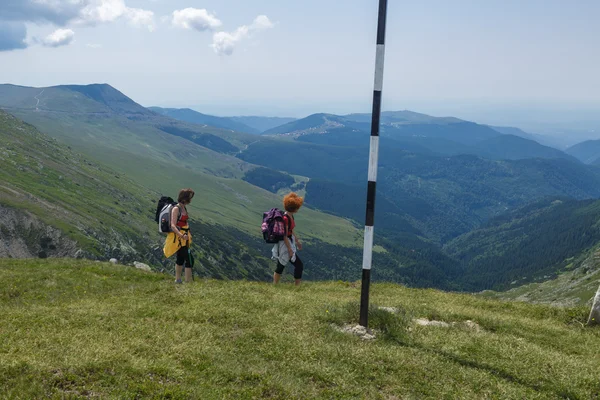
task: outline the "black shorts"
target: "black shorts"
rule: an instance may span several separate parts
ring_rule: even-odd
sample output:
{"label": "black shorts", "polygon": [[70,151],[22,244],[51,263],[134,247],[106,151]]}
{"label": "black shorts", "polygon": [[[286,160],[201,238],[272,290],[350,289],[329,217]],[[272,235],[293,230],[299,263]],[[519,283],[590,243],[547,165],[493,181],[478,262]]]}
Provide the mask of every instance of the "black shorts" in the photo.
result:
{"label": "black shorts", "polygon": [[[303,274],[303,263],[300,259],[298,255],[296,253],[296,258],[295,262],[290,262],[294,267],[294,278],[297,279],[301,279]],[[282,274],[285,268],[285,266],[278,261],[277,262],[277,267],[275,272],[278,274]]]}
{"label": "black shorts", "polygon": [[192,268],[190,263],[189,256],[188,248],[187,246],[183,246],[177,251],[176,256],[176,265],[183,266],[185,263],[185,268]]}

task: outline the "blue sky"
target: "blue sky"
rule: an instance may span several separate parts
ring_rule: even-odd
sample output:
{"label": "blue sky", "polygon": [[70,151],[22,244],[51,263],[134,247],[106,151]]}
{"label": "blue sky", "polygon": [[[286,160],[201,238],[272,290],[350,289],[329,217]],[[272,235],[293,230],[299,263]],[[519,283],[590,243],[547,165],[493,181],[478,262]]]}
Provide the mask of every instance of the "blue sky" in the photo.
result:
{"label": "blue sky", "polygon": [[[1,0],[0,11],[0,67],[0,82],[32,86],[108,82],[145,106],[190,106],[204,112],[223,115],[246,114],[302,116],[314,112],[364,112],[370,110],[375,48],[376,0],[302,0]],[[539,119],[567,123],[593,119],[600,109],[600,1],[592,0],[484,0],[389,0],[388,32],[384,92],[384,109],[409,109],[441,115],[451,115],[494,123],[505,123]],[[26,41],[21,40],[26,28]]]}

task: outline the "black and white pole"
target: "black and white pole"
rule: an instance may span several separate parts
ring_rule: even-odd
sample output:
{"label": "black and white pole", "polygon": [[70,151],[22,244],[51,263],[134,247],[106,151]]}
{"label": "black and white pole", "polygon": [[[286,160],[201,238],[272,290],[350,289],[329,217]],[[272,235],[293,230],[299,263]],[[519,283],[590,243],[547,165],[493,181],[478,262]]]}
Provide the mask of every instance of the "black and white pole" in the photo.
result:
{"label": "black and white pole", "polygon": [[368,170],[368,183],[364,239],[363,262],[361,294],[360,317],[360,325],[368,328],[369,291],[370,289],[370,274],[372,266],[373,241],[374,231],[374,217],[379,145],[379,136],[383,79],[385,48],[386,21],[387,15],[387,0],[379,0],[378,26],[377,33],[376,59],[371,130],[369,163]]}

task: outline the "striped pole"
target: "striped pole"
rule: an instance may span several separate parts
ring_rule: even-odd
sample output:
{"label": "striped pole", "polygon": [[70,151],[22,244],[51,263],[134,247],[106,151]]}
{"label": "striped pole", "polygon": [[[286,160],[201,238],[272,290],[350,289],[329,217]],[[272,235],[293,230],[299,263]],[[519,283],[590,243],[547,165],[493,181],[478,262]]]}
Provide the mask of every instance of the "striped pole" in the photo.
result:
{"label": "striped pole", "polygon": [[366,209],[366,217],[364,237],[363,264],[361,294],[360,317],[360,325],[368,328],[369,288],[370,290],[370,275],[372,264],[374,225],[374,217],[376,190],[376,184],[378,164],[379,138],[382,93],[385,49],[386,20],[387,16],[387,0],[379,0],[379,7],[377,37],[375,73],[372,116],[370,146],[370,151],[368,171],[368,185]]}

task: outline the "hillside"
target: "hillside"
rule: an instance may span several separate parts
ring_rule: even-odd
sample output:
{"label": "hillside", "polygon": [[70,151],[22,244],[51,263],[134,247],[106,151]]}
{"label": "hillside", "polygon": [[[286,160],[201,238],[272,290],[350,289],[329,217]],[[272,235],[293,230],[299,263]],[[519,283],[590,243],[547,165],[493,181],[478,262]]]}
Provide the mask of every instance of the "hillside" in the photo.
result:
{"label": "hillside", "polygon": [[248,116],[235,116],[233,117],[229,117],[233,120],[237,121],[253,128],[262,133],[268,130],[288,123],[296,120],[296,118],[276,117],[249,116]]}
{"label": "hillside", "polygon": [[519,128],[514,127],[498,126],[489,126],[493,129],[503,134],[508,135],[512,135],[535,141],[541,144],[558,149],[562,148],[556,142],[555,144],[552,136],[537,134],[526,132]]}
{"label": "hillside", "polygon": [[3,233],[0,246],[0,257],[33,256],[37,257],[86,255],[107,258],[115,256],[132,262],[134,257],[157,262],[146,248],[148,243],[156,239],[155,229],[147,214],[152,205],[150,200],[157,197],[157,193],[140,186],[129,179],[62,146],[54,140],[8,114],[0,111],[0,207],[3,211],[0,223]]}
{"label": "hillside", "polygon": [[468,290],[497,289],[504,290],[534,281],[543,281],[571,267],[574,258],[587,251],[600,242],[600,201],[590,200],[582,201],[549,199],[532,204],[510,213],[490,220],[480,228],[453,240],[445,246],[445,250],[465,266],[463,287]]}
{"label": "hillside", "polygon": [[[80,98],[80,91],[86,91],[86,86],[74,91],[69,87],[57,87],[44,89],[21,88],[8,85],[0,85],[0,106],[53,137],[85,154],[92,159],[107,165],[141,185],[159,193],[175,195],[183,187],[193,186],[197,192],[192,211],[202,222],[232,227],[254,237],[263,211],[279,205],[281,201],[279,197],[242,180],[245,174],[256,167],[227,154],[228,150],[242,148],[258,138],[254,135],[246,134],[189,124],[158,115],[138,105],[134,114],[107,111],[104,102],[96,102],[91,96],[85,99],[86,107],[89,111],[84,113],[57,111],[58,104],[84,102]],[[360,233],[351,223],[306,209],[303,213],[307,220],[300,227],[303,237],[320,239],[335,245],[358,245]],[[43,91],[38,109],[29,105],[25,108],[16,106],[33,93],[38,94]],[[117,103],[128,103],[132,100],[123,96]],[[318,221],[326,221],[328,226],[324,230]],[[119,91],[107,88],[113,94]]]}
{"label": "hillside", "polygon": [[[264,211],[281,205],[281,197],[267,182],[278,174],[267,170],[267,180],[264,172],[252,173],[256,167],[232,157],[203,147],[180,136],[166,132],[158,133],[152,128],[156,114],[140,119],[129,114],[107,113],[98,119],[90,114],[73,114],[50,111],[12,110],[36,125],[82,152],[96,162],[109,165],[119,174],[128,177],[145,190],[174,196],[181,187],[193,187],[197,194],[189,210],[194,220],[193,231],[198,233],[195,243],[199,266],[196,272],[201,276],[268,280],[273,268],[270,258],[270,247],[264,244],[257,230]],[[362,229],[355,222],[313,210],[308,204],[298,217],[298,232],[305,242],[304,255],[307,279],[354,279],[362,261]],[[451,287],[449,275],[441,271],[422,278],[418,277],[419,271],[435,269],[433,258],[412,253],[408,248],[389,243],[386,248],[379,246],[375,258],[382,266],[375,275],[393,281],[420,286],[431,285],[447,288]],[[142,212],[150,224],[158,194],[147,199],[148,209]],[[143,241],[161,261],[159,237],[156,241]],[[243,134],[232,133],[219,138],[234,146],[235,138],[244,140]],[[306,178],[296,177],[292,186],[302,190]],[[162,119],[175,127],[181,127],[177,121]],[[172,269],[172,261],[168,261],[167,267]],[[292,183],[288,176],[284,184]],[[263,186],[266,190],[248,182]],[[53,102],[49,99],[44,107]],[[275,182],[278,190],[282,186]],[[279,139],[265,139],[281,142]]]}
{"label": "hillside", "polygon": [[[396,207],[390,212],[410,221],[414,227],[436,242],[444,242],[475,228],[488,219],[547,196],[573,197],[577,199],[596,198],[600,196],[600,170],[564,159],[535,159],[495,161],[468,155],[449,157],[411,153],[390,145],[388,141],[380,147],[380,170],[378,178],[378,188],[382,195]],[[307,186],[307,201],[324,210],[339,212],[328,207],[322,199],[337,198],[341,209],[350,209],[360,196],[353,187],[358,185],[362,187],[367,178],[368,152],[365,147],[337,145],[326,145],[296,141],[263,142],[253,144],[237,156],[243,160],[288,173],[331,182],[331,191],[321,182],[318,191],[312,190],[310,180]],[[357,193],[356,196],[334,196],[341,191],[340,185],[346,185],[345,193]],[[356,214],[346,213],[347,217],[354,218]]]}
{"label": "hillside", "polygon": [[[399,315],[373,308],[370,318],[377,339],[368,341],[337,331],[331,326],[355,321],[360,285],[345,283],[311,283],[297,289],[288,284],[276,287],[267,284],[203,280],[188,285],[174,286],[171,277],[103,264],[60,260],[48,262],[0,260],[0,323],[3,339],[0,343],[0,385],[6,397],[195,398],[215,399],[228,398],[362,398],[369,399],[394,398],[531,399],[554,398],[589,399],[600,395],[597,377],[600,372],[600,358],[594,349],[600,346],[600,330],[581,327],[587,316],[586,308],[554,308],[549,306],[499,302],[470,296],[378,284],[372,286],[372,304],[399,308]],[[416,325],[412,318],[426,318],[458,323],[448,328]]]}
{"label": "hillside", "polygon": [[[513,160],[532,158],[563,158],[575,161],[577,159],[557,149],[543,145],[534,140],[535,135],[529,135],[516,128],[494,128],[450,117],[439,118],[408,111],[383,112],[381,118],[381,138],[385,141],[385,145],[420,154],[432,154],[452,156],[470,154],[489,159],[500,160],[508,159]],[[353,114],[342,116],[327,114],[316,114],[269,130],[265,134],[289,135],[300,141],[331,145],[354,146],[368,146],[371,118],[371,114]]]}
{"label": "hillside", "polygon": [[589,140],[575,145],[567,149],[565,152],[575,157],[584,163],[589,164],[597,164],[600,160],[600,140]]}
{"label": "hillside", "polygon": [[[73,257],[107,260],[114,257],[123,262],[144,261],[156,268],[174,269],[173,260],[165,260],[162,254],[163,237],[158,234],[153,218],[159,193],[145,187],[127,177],[70,149],[10,115],[0,111],[0,251],[0,257],[24,258]],[[198,260],[195,270],[197,275],[221,278],[244,278],[266,280],[271,274],[271,265],[264,248],[257,240],[234,229],[223,228],[193,220],[191,224],[196,235],[194,249]]]}
{"label": "hillside", "polygon": [[311,115],[302,119],[296,120],[263,132],[264,135],[273,135],[282,134],[296,136],[307,134],[321,133],[325,133],[330,129],[344,127],[346,122],[343,117],[330,114],[319,113]]}
{"label": "hillside", "polygon": [[[513,135],[506,134],[484,140],[474,145],[475,149],[479,150],[478,155],[500,160],[515,160],[533,158],[555,159],[558,158],[566,159],[577,163],[578,159],[552,147],[545,146],[533,140]],[[472,152],[472,154],[477,154],[477,152]]]}
{"label": "hillside", "polygon": [[0,85],[0,107],[9,107],[14,109],[58,112],[74,114],[84,114],[88,113],[99,114],[111,114],[116,113],[121,114],[143,116],[151,116],[152,112],[136,103],[109,85],[104,84],[81,85],[67,85],[44,88],[37,88],[9,85]]}
{"label": "hillside", "polygon": [[596,245],[591,250],[583,252],[576,257],[572,257],[566,260],[566,264],[560,273],[555,278],[522,285],[503,292],[483,291],[480,295],[491,298],[514,301],[522,301],[530,303],[536,303],[549,304],[562,307],[567,306],[583,305],[591,307],[592,301],[600,283],[600,247]]}
{"label": "hillside", "polygon": [[[402,112],[387,112],[382,114],[380,131],[382,136],[397,139],[420,137],[432,140],[440,139],[449,140],[464,145],[470,146],[480,141],[501,135],[500,133],[486,126],[451,118],[438,118],[412,112],[404,111]],[[309,116],[269,130],[263,133],[267,135],[286,135],[297,137],[313,134],[323,134],[338,131],[343,128],[349,132],[357,131],[370,132],[370,114],[353,114],[346,116],[341,116],[330,114],[314,114]]]}
{"label": "hillside", "polygon": [[153,107],[149,107],[148,109],[162,115],[165,115],[174,119],[195,124],[225,129],[254,134],[259,134],[260,131],[245,124],[235,120],[233,118],[219,117],[203,114],[188,108],[180,109]]}
{"label": "hillside", "polygon": [[[63,147],[70,146],[94,165],[109,165],[116,175],[129,179],[133,184],[126,186],[136,194],[147,193],[144,222],[128,224],[126,228],[145,226],[152,231],[151,214],[158,194],[175,195],[180,188],[190,186],[198,193],[190,209],[197,238],[198,276],[268,280],[272,268],[267,247],[256,232],[262,212],[281,204],[281,192],[292,189],[306,193],[307,205],[298,216],[299,233],[307,245],[304,250],[308,279],[355,279],[362,257],[362,236],[367,158],[366,135],[347,127],[333,129],[326,134],[304,134],[298,140],[285,136],[257,136],[179,121],[150,112],[108,85],[72,86],[33,90],[5,85],[0,87],[2,106],[56,138]],[[468,155],[450,157],[419,149],[426,141],[415,140],[413,135],[382,138],[377,216],[377,250],[373,260],[379,267],[374,273],[374,278],[397,282],[416,287],[434,287],[450,290],[471,289],[469,278],[477,279],[477,271],[467,269],[451,255],[445,254],[441,246],[459,236],[478,228],[488,220],[549,195],[585,199],[600,197],[600,171],[567,159],[490,160]],[[160,260],[160,237],[147,240],[136,237],[149,254],[148,259]],[[436,124],[424,122],[422,115],[411,116],[420,126],[431,125],[440,130],[462,124],[452,119],[435,120]],[[332,135],[355,135],[356,143],[324,143],[317,140]],[[461,135],[474,137],[487,131],[468,123]],[[438,138],[441,147],[468,145]],[[389,115],[402,130],[415,124],[397,122],[402,116]],[[69,103],[81,103],[77,112],[68,112]],[[72,254],[74,246],[70,241],[69,251],[50,255],[56,256]],[[411,143],[413,152],[405,151],[403,143]],[[334,117],[322,114],[313,117],[322,120]],[[31,255],[42,253],[40,244]],[[508,272],[498,278],[507,280]],[[31,104],[31,93],[36,103]]]}
{"label": "hillside", "polygon": [[[542,145],[535,141],[508,134],[496,136],[468,145],[442,137],[431,137],[419,135],[409,136],[400,136],[384,133],[381,137],[381,146],[394,148],[418,154],[444,156],[473,155],[492,160],[517,160],[533,158],[555,159],[560,158],[575,162],[579,162],[576,158],[554,148]],[[356,129],[342,128],[328,129],[327,134],[313,133],[308,133],[296,138],[297,141],[336,146],[358,146],[364,148],[368,151],[370,133]]]}

